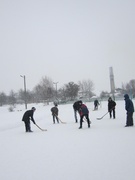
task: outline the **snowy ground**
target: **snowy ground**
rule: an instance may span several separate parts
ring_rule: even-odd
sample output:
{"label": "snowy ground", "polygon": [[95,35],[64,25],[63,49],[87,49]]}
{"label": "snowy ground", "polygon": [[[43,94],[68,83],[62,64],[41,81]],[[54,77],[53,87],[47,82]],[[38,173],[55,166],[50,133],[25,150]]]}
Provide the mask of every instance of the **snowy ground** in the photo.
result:
{"label": "snowy ground", "polygon": [[[124,100],[121,101],[116,101],[117,105],[116,110],[116,119],[109,119],[108,113],[102,120],[98,120],[95,118],[103,116],[107,111],[107,102],[102,102],[101,106],[98,111],[93,111],[93,103],[86,103],[90,111],[90,118],[92,122],[90,130],[87,128],[87,124],[83,122],[83,129],[78,129],[79,124],[75,122],[73,113],[72,104],[63,105],[59,105],[59,116],[61,120],[66,122],[66,124],[53,124],[50,109],[52,105],[45,106],[42,104],[35,104],[36,109],[37,109],[34,115],[36,123],[43,128],[47,128],[47,132],[39,130],[35,125],[31,123],[33,133],[25,133],[23,121],[21,121],[23,114],[25,111],[24,106],[17,106],[14,112],[8,112],[8,106],[0,107],[0,151],[0,179],[3,180],[91,180],[135,180],[135,127],[125,127],[126,117],[126,112],[124,108],[125,104]],[[29,110],[33,105],[28,105]]]}

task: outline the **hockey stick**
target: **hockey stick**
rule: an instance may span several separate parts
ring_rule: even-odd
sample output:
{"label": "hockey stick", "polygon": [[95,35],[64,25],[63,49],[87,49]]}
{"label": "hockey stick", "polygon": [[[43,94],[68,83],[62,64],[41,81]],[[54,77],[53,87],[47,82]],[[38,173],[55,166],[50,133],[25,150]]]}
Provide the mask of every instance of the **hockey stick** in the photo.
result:
{"label": "hockey stick", "polygon": [[58,119],[61,123],[66,124],[66,122],[64,122],[55,114],[54,114]]}
{"label": "hockey stick", "polygon": [[35,123],[36,126],[42,131],[47,131],[47,129],[43,129],[40,127]]}
{"label": "hockey stick", "polygon": [[108,114],[110,112],[107,112],[107,113],[102,116],[103,117],[97,118],[97,120],[101,120],[104,116]]}
{"label": "hockey stick", "polygon": [[[96,119],[99,120],[100,120],[109,113],[109,111],[101,117],[99,118]],[[110,111],[115,108],[114,106],[111,110],[110,108]]]}

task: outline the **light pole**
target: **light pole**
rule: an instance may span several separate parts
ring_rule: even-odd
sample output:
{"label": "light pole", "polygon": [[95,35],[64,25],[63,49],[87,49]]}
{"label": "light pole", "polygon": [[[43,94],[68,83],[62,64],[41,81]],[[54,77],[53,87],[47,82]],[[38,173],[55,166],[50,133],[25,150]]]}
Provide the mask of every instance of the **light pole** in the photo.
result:
{"label": "light pole", "polygon": [[55,83],[56,89],[56,100],[57,98],[57,86],[58,82],[53,82],[54,85]]}
{"label": "light pole", "polygon": [[24,76],[20,75],[20,77],[22,77],[24,81],[24,95],[25,105],[25,109],[27,109],[27,103],[26,90],[26,78],[24,74]]}

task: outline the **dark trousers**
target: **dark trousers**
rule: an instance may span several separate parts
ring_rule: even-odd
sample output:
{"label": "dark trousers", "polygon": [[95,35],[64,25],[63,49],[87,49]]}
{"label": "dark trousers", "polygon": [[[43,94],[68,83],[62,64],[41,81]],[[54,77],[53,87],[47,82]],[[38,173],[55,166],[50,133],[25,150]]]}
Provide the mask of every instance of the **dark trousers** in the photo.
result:
{"label": "dark trousers", "polygon": [[88,114],[85,114],[81,116],[80,119],[80,126],[82,129],[83,118],[85,117],[87,119],[88,127],[90,127],[90,123],[89,116]]}
{"label": "dark trousers", "polygon": [[55,118],[57,121],[58,124],[59,122],[58,117],[54,115],[53,116],[53,123],[55,123]]}
{"label": "dark trousers", "polygon": [[127,112],[127,116],[126,125],[129,126],[133,126],[133,112]]}
{"label": "dark trousers", "polygon": [[113,117],[115,120],[115,109],[113,109],[109,111],[110,117],[111,118],[112,118],[112,114],[113,112]]}
{"label": "dark trousers", "polygon": [[94,110],[98,110],[98,105],[95,105],[94,108]]}
{"label": "dark trousers", "polygon": [[26,132],[30,132],[31,130],[30,124],[30,120],[24,122],[25,124],[25,126]]}

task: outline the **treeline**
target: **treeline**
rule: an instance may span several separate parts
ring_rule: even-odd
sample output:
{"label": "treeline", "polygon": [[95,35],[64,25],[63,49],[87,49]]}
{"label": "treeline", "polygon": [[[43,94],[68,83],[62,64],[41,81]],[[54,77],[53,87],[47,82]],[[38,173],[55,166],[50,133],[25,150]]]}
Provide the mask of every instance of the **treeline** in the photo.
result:
{"label": "treeline", "polygon": [[[14,105],[20,103],[24,103],[26,99],[27,101],[27,103],[37,103],[41,102],[48,103],[52,101],[59,101],[60,103],[64,103],[68,101],[74,101],[79,98],[85,98],[86,101],[90,101],[91,97],[95,96],[96,95],[94,92],[94,84],[90,79],[81,81],[77,82],[79,83],[70,82],[64,85],[61,88],[57,89],[57,84],[52,81],[52,79],[46,76],[41,79],[41,80],[33,89],[32,91],[28,90],[27,89],[25,93],[23,89],[21,89],[17,92],[16,92],[13,90],[10,91],[9,95],[7,95],[3,92],[0,92],[0,106],[2,106],[6,104]],[[116,93],[120,95],[127,93],[132,95],[132,97],[135,97],[135,80],[130,80],[130,82],[125,84],[125,86],[123,83],[121,88],[116,88]],[[110,96],[110,92],[104,91],[102,91],[100,95],[100,98],[108,97]]]}

